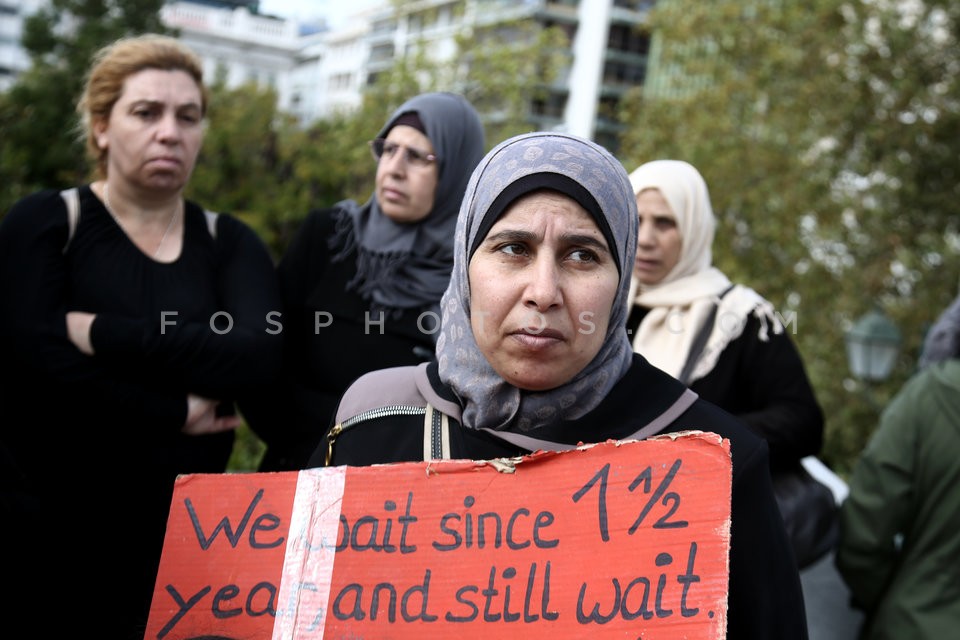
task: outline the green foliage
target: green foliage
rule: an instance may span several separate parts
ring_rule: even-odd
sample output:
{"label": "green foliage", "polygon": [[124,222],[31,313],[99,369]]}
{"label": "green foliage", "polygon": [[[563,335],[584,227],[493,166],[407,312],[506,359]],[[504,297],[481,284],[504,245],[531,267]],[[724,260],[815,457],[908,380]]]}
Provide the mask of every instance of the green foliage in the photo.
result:
{"label": "green foliage", "polygon": [[234,446],[226,468],[227,472],[251,472],[257,470],[266,450],[266,446],[249,427],[245,422],[237,429]]}
{"label": "green foliage", "polygon": [[[770,298],[785,316],[795,312],[795,338],[828,419],[823,457],[842,473],[848,470],[875,426],[879,409],[913,372],[924,329],[957,293],[960,282],[960,218],[958,214],[960,138],[960,49],[956,41],[960,20],[960,4],[949,2],[902,3],[819,0],[804,3],[730,0],[661,0],[650,17],[657,34],[649,83],[624,102],[622,154],[628,170],[647,160],[664,157],[683,158],[698,167],[707,179],[718,220],[715,262],[724,271]],[[867,390],[848,373],[843,332],[874,304],[880,304],[899,326],[905,339],[899,362],[890,380]]]}
{"label": "green foliage", "polygon": [[543,28],[533,22],[521,21],[509,23],[500,23],[491,28],[477,32],[466,32],[458,35],[458,69],[464,74],[461,91],[484,116],[487,136],[490,146],[515,135],[531,130],[531,105],[545,101],[549,90],[564,68],[571,65],[567,35],[558,27]]}
{"label": "green foliage", "polygon": [[246,221],[265,239],[271,236],[273,221],[294,206],[293,198],[278,178],[283,168],[281,141],[286,132],[295,127],[293,119],[278,112],[276,106],[276,93],[271,89],[248,85],[228,90],[221,82],[211,86],[211,101],[207,116],[208,125],[202,149],[187,191],[188,196],[211,209],[230,213]]}

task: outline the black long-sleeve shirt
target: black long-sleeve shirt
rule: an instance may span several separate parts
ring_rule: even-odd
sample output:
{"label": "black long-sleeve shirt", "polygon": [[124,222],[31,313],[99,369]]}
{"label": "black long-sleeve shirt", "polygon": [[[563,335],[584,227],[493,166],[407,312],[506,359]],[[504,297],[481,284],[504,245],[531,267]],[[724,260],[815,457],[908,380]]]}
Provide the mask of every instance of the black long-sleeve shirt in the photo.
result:
{"label": "black long-sleeve shirt", "polygon": [[[70,576],[70,597],[104,636],[128,637],[124,616],[143,616],[153,589],[174,482],[179,473],[223,472],[232,449],[233,433],[191,437],[180,433],[187,417],[187,394],[192,393],[229,402],[277,376],[282,356],[281,336],[271,331],[268,314],[281,308],[272,260],[264,244],[249,227],[230,215],[218,215],[213,237],[201,206],[186,203],[182,254],[170,264],[154,261],[134,245],[87,185],[79,189],[80,219],[66,252],[68,229],[65,203],[57,191],[43,190],[18,201],[0,224],[0,357],[9,381],[0,387],[1,440],[7,452],[3,508],[24,528],[26,546],[3,547],[4,566],[12,566],[25,555],[32,556],[25,572],[48,579]],[[96,313],[90,336],[95,356],[84,355],[68,340],[65,317],[70,310]],[[111,586],[109,598],[83,583],[93,575]]]}
{"label": "black long-sleeve shirt", "polygon": [[302,469],[328,427],[341,395],[354,380],[366,372],[386,367],[416,364],[432,357],[434,349],[433,325],[440,317],[428,309],[412,309],[382,313],[371,310],[371,303],[346,286],[356,276],[356,254],[352,253],[337,261],[333,261],[329,241],[335,230],[336,208],[315,210],[305,219],[278,266],[284,309],[282,317],[285,357],[282,379],[273,387],[242,398],[240,407],[254,431],[269,445],[260,471],[276,471]]}

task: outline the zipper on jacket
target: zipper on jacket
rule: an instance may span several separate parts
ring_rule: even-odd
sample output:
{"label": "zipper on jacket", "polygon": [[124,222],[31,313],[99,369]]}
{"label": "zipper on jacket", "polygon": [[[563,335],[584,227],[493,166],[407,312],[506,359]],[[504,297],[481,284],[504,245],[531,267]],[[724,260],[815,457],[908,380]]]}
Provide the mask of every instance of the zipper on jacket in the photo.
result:
{"label": "zipper on jacket", "polygon": [[325,465],[330,466],[333,454],[333,449],[336,439],[344,432],[363,422],[384,417],[402,415],[409,416],[426,414],[426,408],[412,405],[394,405],[367,410],[333,426],[327,434],[327,451]]}

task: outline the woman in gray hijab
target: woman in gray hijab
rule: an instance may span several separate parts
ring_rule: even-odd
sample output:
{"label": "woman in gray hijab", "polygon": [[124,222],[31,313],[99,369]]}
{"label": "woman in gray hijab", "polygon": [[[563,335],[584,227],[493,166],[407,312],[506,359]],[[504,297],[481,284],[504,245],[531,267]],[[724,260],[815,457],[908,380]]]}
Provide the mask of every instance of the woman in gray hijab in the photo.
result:
{"label": "woman in gray hijab", "polygon": [[284,374],[276,385],[238,403],[251,428],[268,444],[259,470],[278,471],[303,468],[329,423],[341,393],[362,373],[385,367],[414,364],[433,357],[440,298],[446,288],[453,263],[453,237],[457,214],[470,174],[485,152],[484,129],[475,108],[461,95],[443,92],[416,95],[395,110],[370,145],[376,168],[375,190],[364,204],[345,199],[328,209],[314,210],[305,219],[277,267],[284,304],[280,320],[285,344]]}
{"label": "woman in gray hijab", "polygon": [[442,458],[488,459],[523,455],[538,449],[565,450],[584,442],[637,438],[692,429],[715,432],[731,441],[733,462],[728,637],[742,639],[806,639],[806,621],[798,573],[772,493],[766,444],[731,415],[706,402],[632,351],[625,329],[628,293],[637,237],[638,218],[633,192],[624,168],[608,151],[589,141],[565,134],[538,132],[510,138],[489,152],[473,173],[459,215],[455,237],[453,273],[442,302],[437,358],[425,364],[374,371],[360,378],[342,396],[334,423],[309,465],[363,465]]}

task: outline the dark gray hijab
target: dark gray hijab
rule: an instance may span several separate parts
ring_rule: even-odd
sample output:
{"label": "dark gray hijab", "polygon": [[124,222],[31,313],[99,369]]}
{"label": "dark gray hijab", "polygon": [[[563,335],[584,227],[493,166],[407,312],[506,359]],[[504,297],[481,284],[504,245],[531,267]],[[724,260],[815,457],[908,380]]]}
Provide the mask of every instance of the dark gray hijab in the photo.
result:
{"label": "dark gray hijab", "polygon": [[435,307],[446,287],[453,262],[452,238],[461,201],[470,175],[484,153],[485,137],[481,120],[473,107],[464,97],[451,93],[424,93],[408,100],[394,112],[376,137],[385,137],[401,115],[416,112],[438,157],[438,181],[432,211],[422,221],[411,224],[398,224],[383,214],[374,194],[363,206],[348,199],[337,204],[342,213],[330,245],[335,261],[343,259],[357,248],[357,273],[346,289],[358,291],[375,309],[396,310]]}
{"label": "dark gray hijab", "polygon": [[[616,382],[626,374],[632,363],[632,349],[626,333],[627,301],[637,239],[638,219],[635,199],[626,170],[608,151],[593,142],[566,134],[540,132],[521,135],[502,142],[487,154],[472,174],[457,222],[452,276],[441,303],[441,329],[437,347],[440,379],[454,390],[463,404],[462,420],[464,427],[519,431],[528,431],[581,417],[598,406]],[[524,391],[505,382],[490,365],[477,346],[471,327],[470,290],[468,267],[471,253],[509,203],[499,195],[508,193],[511,201],[546,184],[562,185],[558,189],[580,202],[597,221],[619,263],[620,281],[604,343],[595,358],[571,380],[558,388],[540,392]]]}

